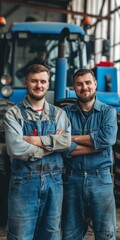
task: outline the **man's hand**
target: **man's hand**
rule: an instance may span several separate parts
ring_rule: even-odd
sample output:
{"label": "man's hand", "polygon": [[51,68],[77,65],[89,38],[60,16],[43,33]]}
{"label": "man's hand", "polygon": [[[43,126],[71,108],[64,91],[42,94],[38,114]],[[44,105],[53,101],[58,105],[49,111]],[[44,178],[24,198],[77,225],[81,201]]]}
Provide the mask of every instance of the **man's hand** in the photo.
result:
{"label": "man's hand", "polygon": [[[41,142],[40,136],[23,136],[23,140],[29,143],[30,144],[32,144],[36,146],[44,148],[44,145],[42,144],[42,140]],[[56,134],[60,134],[64,133],[64,130],[60,129],[59,128],[56,132]]]}
{"label": "man's hand", "polygon": [[56,132],[56,134],[63,134],[64,132],[64,130],[60,129],[59,128]]}

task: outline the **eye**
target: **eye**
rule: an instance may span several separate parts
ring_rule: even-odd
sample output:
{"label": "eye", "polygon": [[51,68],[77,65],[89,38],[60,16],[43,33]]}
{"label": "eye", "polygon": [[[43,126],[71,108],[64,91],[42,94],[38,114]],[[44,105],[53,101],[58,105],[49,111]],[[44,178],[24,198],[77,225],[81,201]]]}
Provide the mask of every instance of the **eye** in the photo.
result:
{"label": "eye", "polygon": [[91,81],[86,81],[86,84],[89,85],[91,84]]}
{"label": "eye", "polygon": [[30,81],[33,83],[37,83],[37,80],[33,79]]}
{"label": "eye", "polygon": [[41,84],[46,84],[48,82],[45,80],[41,80]]}
{"label": "eye", "polygon": [[81,86],[84,85],[80,82],[77,82],[76,85],[77,86]]}

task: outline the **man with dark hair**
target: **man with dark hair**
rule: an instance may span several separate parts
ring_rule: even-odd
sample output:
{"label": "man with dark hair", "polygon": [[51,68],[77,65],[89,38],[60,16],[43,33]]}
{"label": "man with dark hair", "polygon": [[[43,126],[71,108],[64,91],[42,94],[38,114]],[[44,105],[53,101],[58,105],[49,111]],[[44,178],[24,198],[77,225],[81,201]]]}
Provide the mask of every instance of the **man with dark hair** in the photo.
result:
{"label": "man with dark hair", "polygon": [[32,239],[47,240],[49,239],[60,240],[61,213],[63,192],[62,175],[62,159],[61,152],[70,147],[71,142],[70,129],[70,123],[66,115],[65,111],[48,103],[45,99],[45,95],[49,87],[49,83],[50,73],[48,69],[42,65],[35,64],[29,67],[26,73],[26,81],[25,81],[28,91],[28,95],[24,98],[23,102],[19,103],[8,110],[5,116],[5,131],[7,150],[11,160],[11,172],[8,203],[8,234],[7,239],[32,240]]}
{"label": "man with dark hair", "polygon": [[64,163],[65,167],[64,180],[64,189],[63,212],[63,221],[62,225],[63,231],[63,240],[84,240],[89,224],[92,224],[94,235],[96,240],[116,240],[116,220],[115,205],[112,180],[110,170],[113,163],[112,160],[112,146],[116,140],[117,127],[116,110],[112,107],[105,104],[99,101],[96,96],[96,92],[97,82],[93,72],[89,69],[80,69],[73,75],[73,87],[77,96],[77,100],[75,104],[64,109],[71,123],[72,133],[72,143],[70,149],[64,153]]}

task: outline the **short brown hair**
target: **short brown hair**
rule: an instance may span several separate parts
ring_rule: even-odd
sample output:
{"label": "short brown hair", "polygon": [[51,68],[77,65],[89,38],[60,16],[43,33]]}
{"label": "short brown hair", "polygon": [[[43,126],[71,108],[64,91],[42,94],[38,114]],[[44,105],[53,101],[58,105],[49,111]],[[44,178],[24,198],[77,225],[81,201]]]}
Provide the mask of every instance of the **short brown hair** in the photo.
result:
{"label": "short brown hair", "polygon": [[47,73],[50,78],[50,72],[48,68],[43,65],[39,64],[34,64],[30,66],[29,66],[26,72],[26,79],[28,77],[29,73],[34,73],[47,72]]}
{"label": "short brown hair", "polygon": [[73,84],[75,79],[75,78],[79,76],[82,76],[88,73],[90,73],[93,77],[95,81],[96,79],[94,73],[91,69],[89,69],[83,68],[78,70],[74,73],[73,78]]}

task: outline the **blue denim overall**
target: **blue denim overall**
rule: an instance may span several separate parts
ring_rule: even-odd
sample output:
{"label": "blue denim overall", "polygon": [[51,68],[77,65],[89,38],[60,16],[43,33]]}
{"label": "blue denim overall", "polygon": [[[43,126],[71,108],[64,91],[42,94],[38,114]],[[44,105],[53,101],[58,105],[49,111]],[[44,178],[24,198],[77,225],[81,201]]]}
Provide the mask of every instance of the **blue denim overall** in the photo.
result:
{"label": "blue denim overall", "polygon": [[[65,159],[65,163],[66,171],[64,177],[64,188],[63,211],[63,220],[62,224],[63,232],[62,240],[84,240],[89,225],[91,225],[93,229],[94,233],[94,240],[116,240],[116,223],[115,204],[113,188],[112,180],[110,171],[110,167],[112,164],[112,147],[102,148],[102,146],[98,146],[103,150],[90,154],[86,154]],[[109,143],[110,141],[114,143],[116,136],[117,123],[116,118],[115,109],[109,109],[102,103],[96,101],[93,112],[92,111],[86,119],[80,110],[78,104],[75,104],[71,106],[66,108],[67,115],[70,120],[72,128],[72,135],[85,135],[90,134],[94,136],[95,144],[101,145],[106,142]],[[115,125],[106,131],[109,134],[105,134],[105,140],[103,133],[103,138],[98,140],[98,133],[101,129],[101,123],[109,128],[109,125]],[[110,117],[109,124],[102,122],[101,120],[105,115],[104,122]]]}
{"label": "blue denim overall", "polygon": [[[61,178],[62,168],[62,158],[60,153],[54,153],[49,155],[35,161],[31,162],[29,161],[25,162],[18,159],[14,159],[11,164],[12,171],[11,176],[9,194],[8,233],[7,240],[30,240],[34,239],[41,240],[60,240],[61,213],[63,193],[62,176]],[[56,130],[56,124],[54,120],[54,106],[50,105],[50,120],[37,120],[39,121],[28,120],[26,110],[22,104],[18,104],[19,108],[24,119],[23,135],[33,135],[34,129],[37,129],[39,136],[46,135],[55,134]]]}

